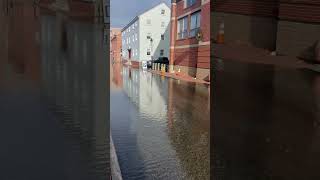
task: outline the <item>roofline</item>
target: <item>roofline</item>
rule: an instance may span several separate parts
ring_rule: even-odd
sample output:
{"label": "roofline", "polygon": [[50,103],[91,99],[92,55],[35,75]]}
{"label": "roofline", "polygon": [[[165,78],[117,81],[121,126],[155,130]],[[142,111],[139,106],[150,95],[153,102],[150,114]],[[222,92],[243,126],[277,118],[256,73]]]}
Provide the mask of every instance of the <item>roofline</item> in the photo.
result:
{"label": "roofline", "polygon": [[139,19],[140,16],[146,13],[162,4],[163,4],[169,8],[170,9],[171,9],[165,2],[162,2],[158,3],[158,4],[154,6],[149,9],[146,10],[138,15],[126,25],[121,29],[121,33],[122,32],[126,29],[134,22],[138,19]]}
{"label": "roofline", "polygon": [[133,22],[137,21],[139,18],[139,16],[135,16],[134,19],[133,19],[125,26],[121,29],[121,33],[122,32],[126,29],[132,24],[133,24]]}

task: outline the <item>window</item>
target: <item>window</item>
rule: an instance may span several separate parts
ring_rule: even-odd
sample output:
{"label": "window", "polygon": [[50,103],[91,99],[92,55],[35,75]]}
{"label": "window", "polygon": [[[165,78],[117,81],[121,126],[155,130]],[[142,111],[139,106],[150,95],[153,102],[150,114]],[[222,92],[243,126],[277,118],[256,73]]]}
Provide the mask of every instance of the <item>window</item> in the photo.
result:
{"label": "window", "polygon": [[163,22],[161,22],[161,27],[165,27],[165,23]]}
{"label": "window", "polygon": [[188,16],[184,17],[178,20],[178,25],[177,23],[178,27],[177,27],[178,29],[178,39],[181,39],[186,38],[187,34],[187,30],[188,24],[187,17]]}
{"label": "window", "polygon": [[151,19],[147,19],[146,23],[147,25],[151,25]]}
{"label": "window", "polygon": [[128,29],[129,31],[130,32],[131,27],[130,25]]}
{"label": "window", "polygon": [[147,55],[150,55],[151,54],[151,50],[149,49],[147,49]]}
{"label": "window", "polygon": [[132,37],[132,41],[133,43],[135,39],[134,38],[134,34]]}
{"label": "window", "polygon": [[136,28],[138,25],[138,23],[136,21],[135,24]]}
{"label": "window", "polygon": [[130,38],[129,36],[128,41],[130,44]]}
{"label": "window", "polygon": [[161,14],[165,14],[165,10],[163,8],[161,11]]}
{"label": "window", "polygon": [[160,56],[163,56],[164,54],[164,50],[162,48],[160,51]]}
{"label": "window", "polygon": [[137,41],[137,34],[135,34],[135,38]]}
{"label": "window", "polygon": [[136,57],[138,55],[137,50],[136,48],[135,53],[136,51]]}
{"label": "window", "polygon": [[164,34],[161,34],[161,40],[164,40]]}
{"label": "window", "polygon": [[195,4],[197,0],[185,0],[185,8],[187,8]]}
{"label": "window", "polygon": [[194,12],[191,16],[190,25],[190,32],[189,36],[191,37],[195,37],[200,28],[200,11],[195,13]]}

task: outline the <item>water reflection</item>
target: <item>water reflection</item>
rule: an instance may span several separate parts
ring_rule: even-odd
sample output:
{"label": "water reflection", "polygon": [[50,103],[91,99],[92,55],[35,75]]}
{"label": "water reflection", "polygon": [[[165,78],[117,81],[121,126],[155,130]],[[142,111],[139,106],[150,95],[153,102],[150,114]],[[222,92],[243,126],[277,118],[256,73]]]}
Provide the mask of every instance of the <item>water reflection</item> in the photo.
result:
{"label": "water reflection", "polygon": [[209,123],[208,88],[204,86],[182,82],[156,75],[149,72],[123,67],[121,75],[123,79],[122,91],[111,90],[111,128],[123,175],[125,179],[209,179]]}
{"label": "water reflection", "polygon": [[318,170],[320,157],[318,152],[320,151],[319,136],[319,74],[307,70],[279,68],[271,65],[247,64],[229,61],[223,61],[223,69],[216,69],[215,72],[216,79],[214,91],[214,117],[215,121],[213,122],[214,162],[215,166],[213,172],[213,176],[217,178],[228,179],[277,179],[281,180],[320,179],[320,174]]}
{"label": "water reflection", "polygon": [[1,58],[0,114],[3,121],[0,129],[2,146],[0,151],[1,169],[0,179],[106,179],[110,175],[109,164],[109,147],[108,140],[109,136],[107,98],[107,56],[102,24],[83,21],[79,22],[59,13],[48,14],[34,6],[31,2],[12,1],[12,14],[5,16],[1,16],[0,26],[2,31],[1,38],[5,43],[1,42]]}

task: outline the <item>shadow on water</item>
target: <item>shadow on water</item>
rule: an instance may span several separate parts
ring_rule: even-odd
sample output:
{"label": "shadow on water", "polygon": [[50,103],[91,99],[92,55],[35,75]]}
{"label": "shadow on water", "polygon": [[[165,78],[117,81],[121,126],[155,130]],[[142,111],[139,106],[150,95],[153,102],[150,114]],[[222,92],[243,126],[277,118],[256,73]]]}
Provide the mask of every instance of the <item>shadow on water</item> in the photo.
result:
{"label": "shadow on water", "polygon": [[288,180],[311,179],[319,179],[320,175],[318,170],[320,157],[318,153],[320,149],[319,138],[319,91],[319,74],[307,70],[279,68],[271,65],[247,64],[225,60],[220,62],[223,68],[215,69],[215,82],[213,107],[214,109],[213,115],[214,162],[213,177],[225,179],[269,179]]}

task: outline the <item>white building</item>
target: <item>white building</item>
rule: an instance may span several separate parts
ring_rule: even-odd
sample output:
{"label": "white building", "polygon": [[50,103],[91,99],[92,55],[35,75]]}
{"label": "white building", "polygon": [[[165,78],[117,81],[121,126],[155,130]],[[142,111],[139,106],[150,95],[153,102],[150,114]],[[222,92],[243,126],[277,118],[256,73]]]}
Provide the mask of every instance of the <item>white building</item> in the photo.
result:
{"label": "white building", "polygon": [[140,62],[144,60],[148,60],[155,59],[161,56],[169,57],[170,44],[170,24],[171,10],[166,4],[162,2],[156,6],[137,16],[128,24],[122,29],[122,57],[126,60],[130,59],[133,63],[136,62]]}

